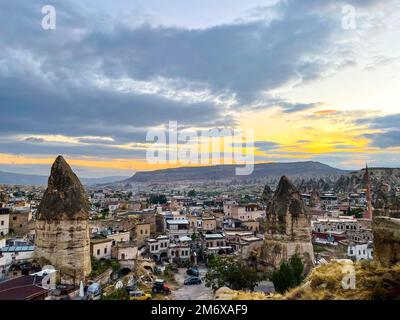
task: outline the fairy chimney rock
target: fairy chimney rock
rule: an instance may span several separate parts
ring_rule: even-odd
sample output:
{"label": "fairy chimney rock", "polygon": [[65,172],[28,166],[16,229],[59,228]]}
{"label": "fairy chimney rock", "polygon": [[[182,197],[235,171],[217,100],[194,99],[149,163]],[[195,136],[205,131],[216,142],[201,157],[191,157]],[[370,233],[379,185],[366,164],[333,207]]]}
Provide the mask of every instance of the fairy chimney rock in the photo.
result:
{"label": "fairy chimney rock", "polygon": [[50,264],[60,271],[62,282],[78,284],[88,276],[91,271],[89,227],[88,223],[89,211],[89,204],[83,187],[78,178],[73,172],[71,168],[62,156],[58,156],[51,168],[51,173],[48,181],[48,185],[37,211],[35,226],[36,233],[35,250],[35,257],[44,264]]}
{"label": "fairy chimney rock", "polygon": [[314,265],[314,256],[312,243],[311,224],[306,208],[301,198],[301,194],[285,175],[280,180],[277,188],[273,196],[267,206],[266,212],[267,226],[265,236],[265,244],[261,253],[261,260],[263,260],[265,265],[278,268],[283,261],[287,261],[292,256],[296,254],[300,256],[305,264],[305,270],[308,271]]}

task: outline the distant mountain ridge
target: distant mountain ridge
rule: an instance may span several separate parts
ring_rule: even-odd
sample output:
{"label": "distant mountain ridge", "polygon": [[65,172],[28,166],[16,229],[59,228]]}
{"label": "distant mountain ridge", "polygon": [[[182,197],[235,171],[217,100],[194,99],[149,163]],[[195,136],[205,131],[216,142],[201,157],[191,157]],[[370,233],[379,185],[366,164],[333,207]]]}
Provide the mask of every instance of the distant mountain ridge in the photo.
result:
{"label": "distant mountain ridge", "polygon": [[[22,174],[6,172],[0,171],[0,184],[21,185],[46,186],[48,182],[48,176],[40,175]],[[111,177],[91,178],[79,178],[83,185],[92,185],[106,183],[110,183],[121,180],[127,178],[123,176],[109,176]]]}
{"label": "distant mountain ridge", "polygon": [[254,170],[251,175],[241,176],[235,175],[235,169],[240,165],[221,165],[198,167],[184,167],[151,171],[138,172],[133,176],[119,183],[161,183],[185,181],[225,180],[230,179],[249,179],[269,177],[279,177],[283,175],[304,177],[313,176],[337,176],[349,173],[350,171],[335,168],[319,162],[309,161],[304,162],[270,163],[254,164]]}

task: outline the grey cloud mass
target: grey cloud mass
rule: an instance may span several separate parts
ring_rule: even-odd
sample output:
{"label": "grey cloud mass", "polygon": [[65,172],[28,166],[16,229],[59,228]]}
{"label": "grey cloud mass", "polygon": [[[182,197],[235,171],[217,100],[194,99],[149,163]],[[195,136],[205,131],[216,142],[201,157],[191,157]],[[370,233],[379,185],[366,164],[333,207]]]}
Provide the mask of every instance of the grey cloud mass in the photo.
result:
{"label": "grey cloud mass", "polygon": [[[340,32],[340,12],[333,1],[282,1],[269,9],[276,13],[274,20],[247,20],[201,29],[192,29],[144,24],[133,26],[95,10],[85,8],[77,1],[51,1],[57,10],[57,29],[48,31],[41,29],[40,22],[43,16],[40,11],[47,1],[10,1],[0,2],[0,135],[9,136],[19,134],[34,135],[99,136],[112,138],[115,143],[144,142],[147,128],[164,125],[173,120],[186,127],[235,126],[234,114],[253,104],[269,104],[263,93],[294,82],[301,83],[324,77],[328,70],[348,63],[350,49],[334,42]],[[59,151],[58,147],[36,138],[29,138],[22,142],[0,142],[0,152],[54,153]],[[89,142],[97,146],[63,146],[63,153],[80,154],[96,154],[114,152],[124,157],[128,151],[108,147],[109,142]],[[295,112],[317,107],[318,103],[287,102],[280,98],[282,112]],[[166,86],[159,91],[143,90],[137,83],[145,83],[151,90],[169,80],[179,83],[177,92],[189,98],[180,98]],[[128,83],[132,90],[121,90],[112,85],[126,78],[134,83]],[[220,95],[233,96],[234,100],[231,105],[217,101]],[[202,99],[195,97],[195,90],[203,90]],[[370,6],[375,1],[367,1]],[[163,96],[160,91],[169,93]]]}

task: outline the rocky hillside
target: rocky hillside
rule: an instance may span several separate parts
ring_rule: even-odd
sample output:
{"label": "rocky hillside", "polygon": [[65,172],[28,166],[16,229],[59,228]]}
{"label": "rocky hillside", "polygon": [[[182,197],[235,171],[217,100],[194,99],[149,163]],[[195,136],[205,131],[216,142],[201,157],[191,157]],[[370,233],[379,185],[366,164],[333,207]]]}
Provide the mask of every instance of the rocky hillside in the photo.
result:
{"label": "rocky hillside", "polygon": [[[279,294],[274,294],[268,295],[261,293],[255,293],[238,291],[234,291],[227,288],[221,288],[216,291],[214,298],[218,300],[381,300],[400,299],[400,264],[389,267],[383,267],[373,262],[354,263],[349,260],[344,260],[322,265],[314,269],[304,281],[302,285],[289,291],[283,295]],[[343,285],[342,281],[349,271],[354,269],[355,275],[355,289],[349,288],[350,281]]]}
{"label": "rocky hillside", "polygon": [[308,161],[306,162],[278,163],[271,163],[255,164],[253,174],[246,176],[239,176],[235,175],[235,171],[236,165],[222,165],[199,167],[185,167],[152,171],[144,172],[138,172],[132,177],[120,183],[161,183],[185,181],[201,181],[218,180],[241,179],[260,179],[268,177],[280,177],[284,175],[292,177],[307,178],[318,177],[339,176],[348,172],[318,162]]}
{"label": "rocky hillside", "polygon": [[[371,182],[373,189],[383,182],[390,185],[392,187],[400,186],[400,168],[369,168]],[[365,169],[351,173],[350,174],[344,175],[339,178],[334,185],[333,188],[336,192],[354,192],[360,189],[365,188],[364,179]]]}

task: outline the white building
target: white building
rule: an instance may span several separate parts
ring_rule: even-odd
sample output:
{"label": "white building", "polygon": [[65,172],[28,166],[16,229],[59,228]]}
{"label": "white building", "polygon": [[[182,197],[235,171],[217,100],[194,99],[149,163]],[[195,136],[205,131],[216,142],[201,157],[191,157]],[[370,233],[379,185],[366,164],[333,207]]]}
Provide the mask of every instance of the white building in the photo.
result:
{"label": "white building", "polygon": [[168,219],[170,220],[166,220],[166,230],[168,234],[171,238],[178,238],[181,236],[188,235],[189,231],[189,223],[187,219]]}
{"label": "white building", "polygon": [[7,246],[0,248],[0,280],[4,280],[7,276],[9,268],[14,264],[21,262],[27,262],[33,260],[34,256],[34,246]]}
{"label": "white building", "polygon": [[0,209],[0,237],[7,235],[9,232],[9,210],[7,209]]}
{"label": "white building", "polygon": [[348,247],[347,253],[348,257],[355,259],[356,261],[365,260],[372,260],[373,258],[373,245],[372,241],[364,244],[350,244]]}
{"label": "white building", "polygon": [[170,242],[170,240],[168,236],[158,236],[157,238],[153,239],[148,239],[147,242],[147,250],[150,254],[152,256],[157,260],[168,257],[168,249]]}
{"label": "white building", "polygon": [[265,217],[265,211],[257,205],[255,204],[250,204],[243,206],[238,205],[233,203],[228,203],[224,204],[224,213],[227,218],[237,219],[241,221],[251,221],[259,219]]}

